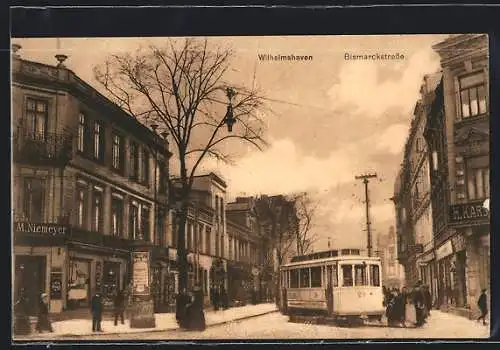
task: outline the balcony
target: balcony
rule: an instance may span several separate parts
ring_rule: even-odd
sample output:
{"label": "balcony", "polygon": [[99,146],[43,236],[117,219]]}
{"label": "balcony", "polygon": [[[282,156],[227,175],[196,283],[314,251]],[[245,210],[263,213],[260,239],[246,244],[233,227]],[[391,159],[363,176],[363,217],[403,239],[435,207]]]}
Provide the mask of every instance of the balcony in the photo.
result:
{"label": "balcony", "polygon": [[13,158],[15,162],[37,165],[65,166],[72,159],[72,135],[66,132],[62,133],[51,133],[47,132],[42,134],[22,131],[18,131],[13,136]]}

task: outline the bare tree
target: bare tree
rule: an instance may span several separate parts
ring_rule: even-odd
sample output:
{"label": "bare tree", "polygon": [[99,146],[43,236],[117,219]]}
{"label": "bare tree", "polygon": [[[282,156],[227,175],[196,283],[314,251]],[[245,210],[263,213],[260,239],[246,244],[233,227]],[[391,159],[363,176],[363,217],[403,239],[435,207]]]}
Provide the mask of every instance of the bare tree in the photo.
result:
{"label": "bare tree", "polygon": [[[231,50],[209,47],[207,40],[187,39],[168,41],[164,47],[151,45],[146,49],[131,53],[111,55],[104,63],[94,69],[95,77],[112,100],[134,117],[145,123],[154,123],[159,125],[158,132],[168,132],[175,146],[173,151],[179,163],[180,186],[178,190],[180,207],[177,213],[179,231],[177,242],[177,258],[179,266],[179,289],[187,287],[187,252],[185,248],[185,226],[188,212],[189,200],[194,178],[201,163],[209,156],[228,163],[232,156],[221,147],[227,141],[232,139],[252,145],[261,150],[266,144],[263,138],[264,124],[257,112],[262,110],[264,98],[260,96],[254,88],[249,89],[229,84],[224,78],[230,66]],[[233,121],[237,121],[233,130],[229,134],[224,131],[226,124],[231,131]],[[229,105],[225,95],[229,98]]]}
{"label": "bare tree", "polygon": [[315,217],[318,205],[311,198],[308,193],[302,193],[295,196],[293,200],[295,205],[295,211],[297,218],[296,229],[296,245],[297,255],[301,255],[308,254],[312,248],[313,245],[317,239],[317,235],[313,233]]}
{"label": "bare tree", "polygon": [[292,247],[296,237],[296,226],[297,220],[294,201],[289,199],[282,195],[276,196],[262,196],[258,198],[255,203],[255,208],[258,224],[261,229],[261,234],[267,243],[266,245],[269,250],[269,256],[271,259],[275,253],[277,261],[268,261],[274,268],[273,276],[275,289],[276,302],[279,306],[280,300],[280,291],[281,289],[279,276],[277,274],[279,268],[283,263],[285,259]]}

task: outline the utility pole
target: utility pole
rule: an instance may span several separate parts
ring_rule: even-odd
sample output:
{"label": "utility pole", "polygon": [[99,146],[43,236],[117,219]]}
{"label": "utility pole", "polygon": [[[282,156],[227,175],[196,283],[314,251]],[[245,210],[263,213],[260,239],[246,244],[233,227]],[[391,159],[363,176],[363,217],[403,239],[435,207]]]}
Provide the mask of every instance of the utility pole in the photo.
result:
{"label": "utility pole", "polygon": [[371,225],[369,213],[369,206],[370,204],[368,186],[370,177],[371,178],[376,178],[378,174],[374,173],[368,173],[370,174],[365,174],[357,176],[355,176],[355,179],[360,180],[362,180],[365,186],[365,193],[366,215],[366,222],[367,240],[367,244],[368,256],[371,257],[372,255],[372,246]]}

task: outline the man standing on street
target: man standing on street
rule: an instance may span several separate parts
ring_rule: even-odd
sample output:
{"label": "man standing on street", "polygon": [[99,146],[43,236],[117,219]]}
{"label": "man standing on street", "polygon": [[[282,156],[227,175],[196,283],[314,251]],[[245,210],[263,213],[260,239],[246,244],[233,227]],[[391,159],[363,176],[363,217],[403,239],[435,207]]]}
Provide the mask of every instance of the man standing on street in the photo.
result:
{"label": "man standing on street", "polygon": [[114,325],[117,326],[118,322],[118,318],[120,318],[121,322],[121,324],[124,324],[125,298],[124,293],[122,290],[118,290],[114,301]]}
{"label": "man standing on street", "polygon": [[488,314],[488,310],[486,293],[486,289],[483,289],[480,296],[478,300],[478,306],[480,310],[481,314],[478,318],[477,321],[479,322],[482,318],[483,324],[484,325],[486,325],[486,315]]}
{"label": "man standing on street", "polygon": [[102,301],[100,293],[97,292],[93,297],[91,302],[92,322],[92,331],[95,332],[100,332],[102,331],[101,326],[102,312],[103,304],[102,306]]}

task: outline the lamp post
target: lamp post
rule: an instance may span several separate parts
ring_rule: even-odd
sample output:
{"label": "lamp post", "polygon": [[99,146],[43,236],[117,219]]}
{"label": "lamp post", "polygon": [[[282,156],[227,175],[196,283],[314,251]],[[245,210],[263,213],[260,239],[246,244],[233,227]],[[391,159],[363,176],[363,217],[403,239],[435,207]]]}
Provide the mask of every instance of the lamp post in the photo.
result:
{"label": "lamp post", "polygon": [[226,114],[224,119],[224,123],[226,124],[228,128],[228,132],[232,132],[232,128],[235,122],[236,122],[236,118],[234,116],[233,111],[232,100],[236,93],[234,89],[230,87],[229,86],[226,90],[226,95],[228,98],[229,102],[227,108]]}

